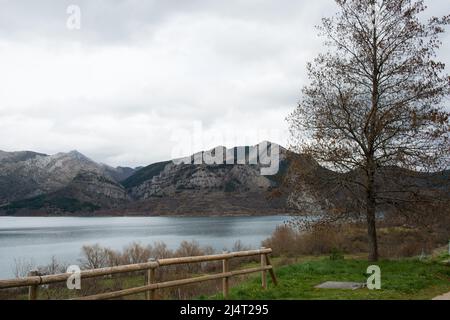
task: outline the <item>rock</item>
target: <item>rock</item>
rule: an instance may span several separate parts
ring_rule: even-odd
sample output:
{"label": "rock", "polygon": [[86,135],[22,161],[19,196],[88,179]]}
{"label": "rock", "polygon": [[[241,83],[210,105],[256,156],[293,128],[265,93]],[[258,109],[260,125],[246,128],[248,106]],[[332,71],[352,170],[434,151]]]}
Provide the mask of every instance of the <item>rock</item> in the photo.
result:
{"label": "rock", "polygon": [[349,282],[341,282],[329,281],[316,286],[315,287],[315,288],[320,289],[333,289],[350,290],[354,290],[361,289],[365,287],[365,283]]}

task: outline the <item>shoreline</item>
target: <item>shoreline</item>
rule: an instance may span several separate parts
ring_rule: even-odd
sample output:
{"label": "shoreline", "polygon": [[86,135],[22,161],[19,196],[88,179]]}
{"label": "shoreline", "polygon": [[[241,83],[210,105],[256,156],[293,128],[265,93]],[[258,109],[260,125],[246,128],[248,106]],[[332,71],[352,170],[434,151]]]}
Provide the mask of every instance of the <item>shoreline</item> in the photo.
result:
{"label": "shoreline", "polygon": [[141,218],[152,217],[156,217],[193,218],[209,218],[232,217],[255,217],[286,216],[293,217],[297,215],[290,213],[275,213],[273,214],[214,214],[210,215],[200,214],[172,214],[165,215],[159,214],[127,214],[123,215],[115,214],[80,214],[82,215],[74,214],[40,214],[22,215],[18,214],[16,215],[12,215],[0,214],[0,218],[3,217],[11,217],[9,218],[18,217],[23,218],[44,217],[48,217],[53,218],[57,217],[80,218],[120,218],[131,217]]}

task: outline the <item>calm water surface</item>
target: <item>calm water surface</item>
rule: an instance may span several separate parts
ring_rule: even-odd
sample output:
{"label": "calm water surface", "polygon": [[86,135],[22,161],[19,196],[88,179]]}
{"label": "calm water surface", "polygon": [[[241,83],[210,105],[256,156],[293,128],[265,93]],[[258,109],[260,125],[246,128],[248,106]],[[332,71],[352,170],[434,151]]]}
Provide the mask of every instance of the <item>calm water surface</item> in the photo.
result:
{"label": "calm water surface", "polygon": [[166,243],[170,249],[175,249],[184,240],[197,240],[201,246],[212,246],[215,250],[231,249],[236,241],[240,240],[246,245],[256,248],[260,247],[261,241],[267,238],[277,226],[289,220],[289,216],[270,216],[266,217],[110,217],[102,218],[56,217],[0,217],[0,278],[9,278],[14,276],[13,269],[15,259],[30,262],[36,266],[48,264],[54,255],[61,263],[77,264],[80,256],[82,246],[96,243],[115,249],[120,249],[133,242],[140,242],[144,244],[152,244],[158,241]]}

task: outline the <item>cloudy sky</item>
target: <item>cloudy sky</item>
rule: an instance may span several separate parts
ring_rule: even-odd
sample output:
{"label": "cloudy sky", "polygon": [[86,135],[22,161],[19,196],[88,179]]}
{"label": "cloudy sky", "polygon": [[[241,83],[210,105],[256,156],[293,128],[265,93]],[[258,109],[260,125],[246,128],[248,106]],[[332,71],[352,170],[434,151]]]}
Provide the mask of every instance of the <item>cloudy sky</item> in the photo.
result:
{"label": "cloudy sky", "polygon": [[[316,36],[314,25],[320,24],[320,19],[333,13],[336,8],[333,0],[146,0],[52,0],[0,0],[0,149],[8,151],[19,150],[32,150],[51,154],[76,149],[95,160],[112,165],[143,165],[219,145],[231,146],[256,143],[267,139],[284,145],[288,139],[285,118],[296,106],[301,86],[305,84],[305,66],[321,49],[322,40]],[[68,8],[72,3],[81,9],[81,26],[80,30],[67,28]],[[450,14],[450,0],[428,0],[429,12],[436,15]],[[447,34],[440,56],[450,67],[450,34]]]}

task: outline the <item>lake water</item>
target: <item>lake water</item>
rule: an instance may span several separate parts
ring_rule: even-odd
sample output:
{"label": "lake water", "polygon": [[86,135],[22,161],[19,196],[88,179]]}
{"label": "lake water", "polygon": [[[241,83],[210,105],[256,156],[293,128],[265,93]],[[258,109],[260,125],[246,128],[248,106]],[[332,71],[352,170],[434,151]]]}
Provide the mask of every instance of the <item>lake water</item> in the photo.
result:
{"label": "lake water", "polygon": [[98,218],[62,217],[0,217],[0,278],[10,278],[14,276],[13,269],[15,259],[31,263],[36,266],[49,264],[53,255],[60,262],[71,264],[77,264],[81,253],[81,246],[86,245],[98,244],[114,249],[122,249],[127,245],[133,242],[139,242],[145,245],[160,241],[166,243],[170,249],[176,249],[183,240],[196,240],[201,246],[210,246],[219,251],[226,249],[231,249],[237,240],[241,240],[243,244],[259,249],[262,240],[266,239],[276,227],[289,220],[289,216],[267,216],[265,217],[104,217]]}

